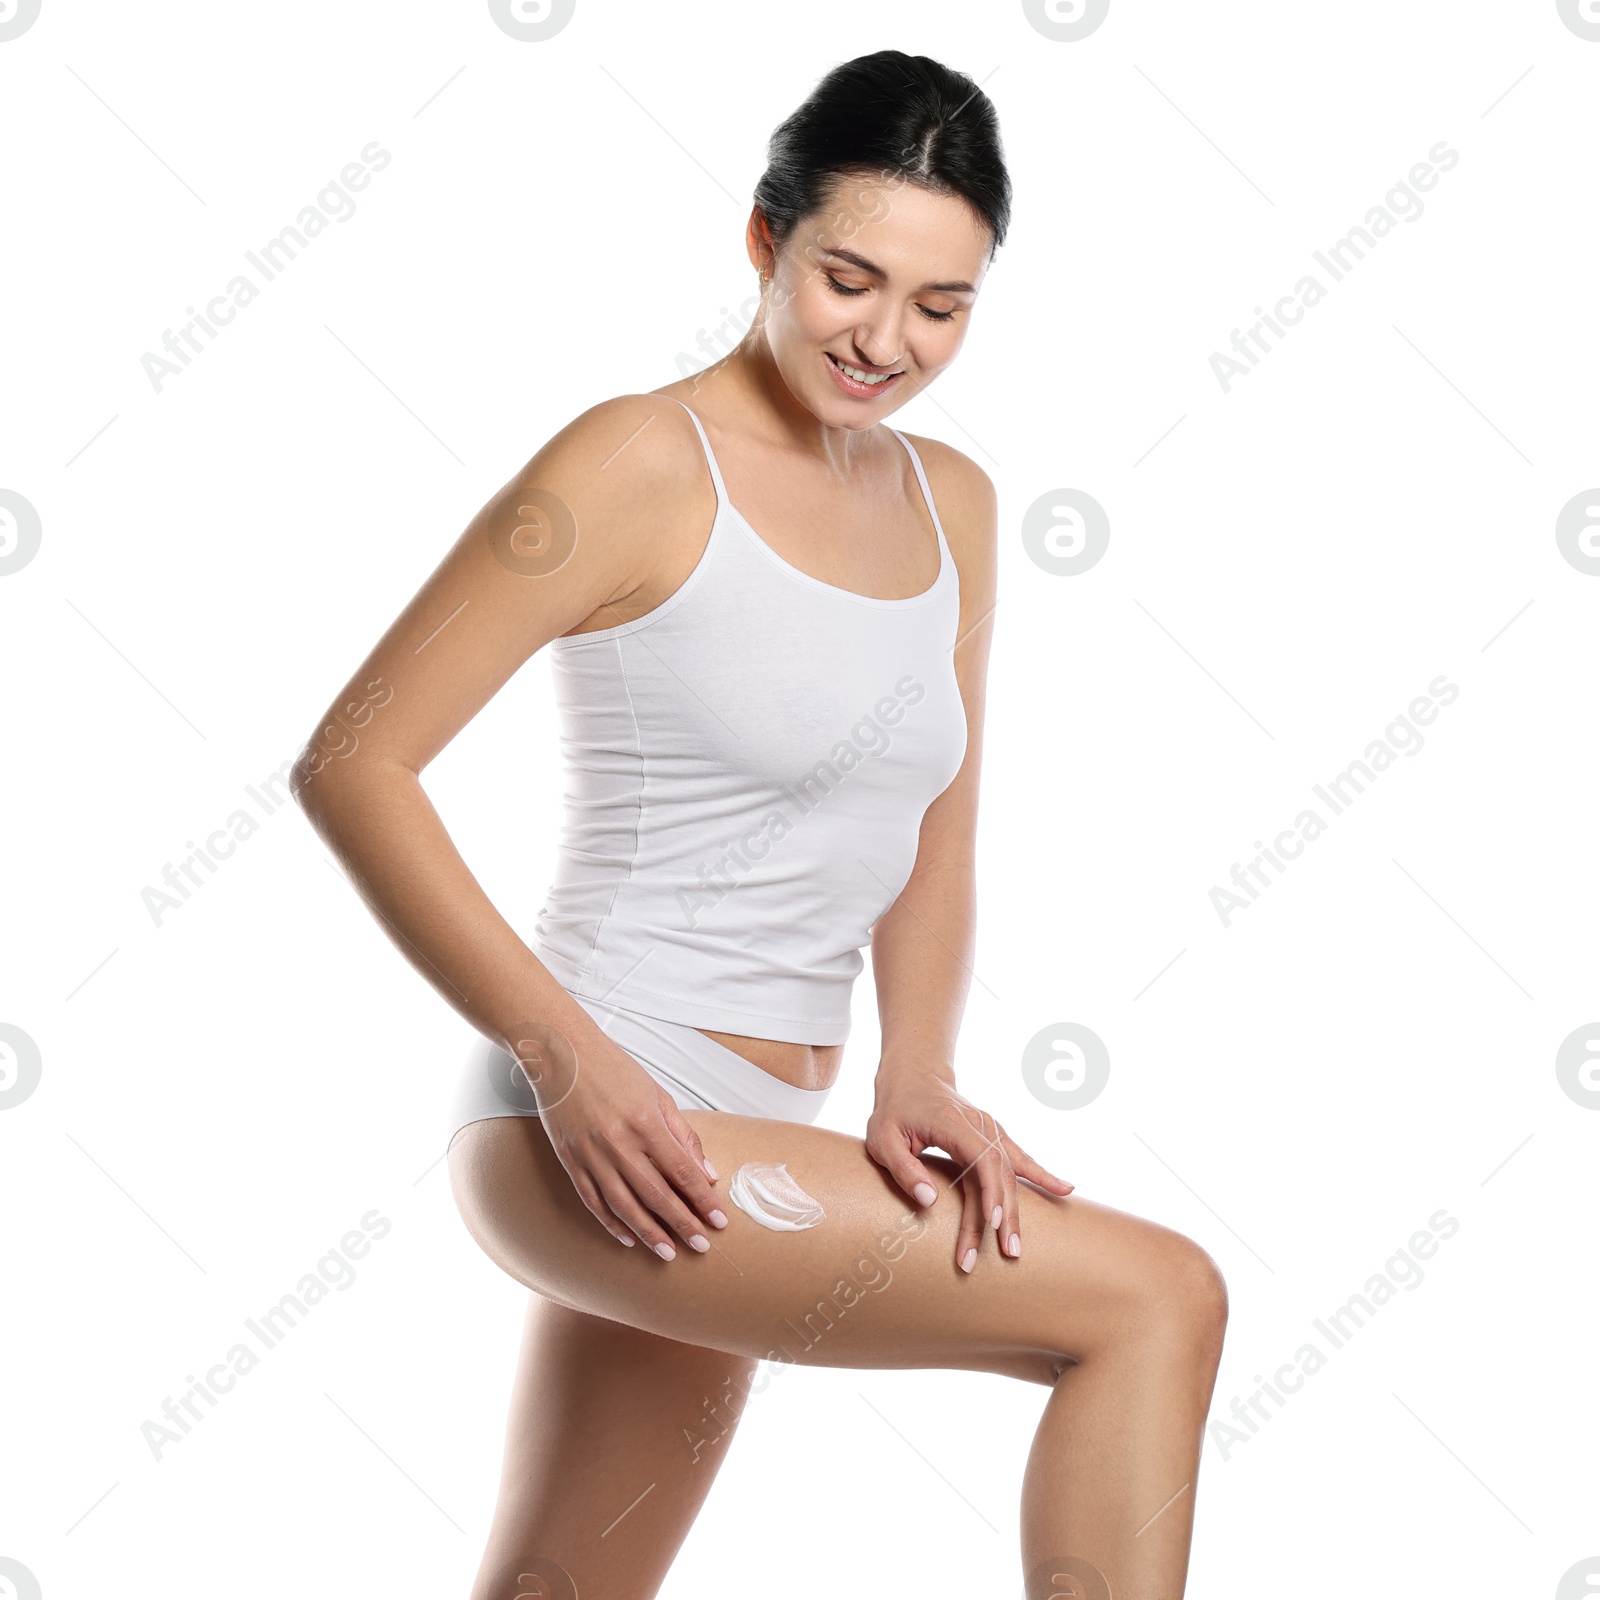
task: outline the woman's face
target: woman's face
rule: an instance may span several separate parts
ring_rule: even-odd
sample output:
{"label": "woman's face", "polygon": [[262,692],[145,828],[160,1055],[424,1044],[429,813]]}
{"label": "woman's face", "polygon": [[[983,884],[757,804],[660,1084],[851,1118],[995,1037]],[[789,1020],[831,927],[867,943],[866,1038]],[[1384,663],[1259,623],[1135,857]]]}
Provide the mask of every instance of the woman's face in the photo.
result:
{"label": "woman's face", "polygon": [[[895,411],[949,365],[959,351],[990,254],[992,235],[972,207],[960,197],[934,194],[913,184],[844,178],[837,181],[827,204],[798,225],[778,254],[767,296],[765,334],[780,373],[795,397],[827,425],[863,430]],[[758,266],[770,258],[763,241],[764,220],[757,211],[750,226],[751,253]]]}

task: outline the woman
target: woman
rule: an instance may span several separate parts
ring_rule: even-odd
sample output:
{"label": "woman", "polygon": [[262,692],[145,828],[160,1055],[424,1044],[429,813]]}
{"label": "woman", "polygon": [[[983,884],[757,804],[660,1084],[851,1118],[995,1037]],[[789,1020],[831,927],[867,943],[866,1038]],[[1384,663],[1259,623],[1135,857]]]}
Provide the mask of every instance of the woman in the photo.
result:
{"label": "woman", "polygon": [[[474,1595],[653,1596],[698,1510],[762,1358],[828,1365],[983,1369],[1049,1389],[1025,1480],[1022,1559],[1033,1594],[1114,1592],[1119,1600],[1170,1600],[1184,1589],[1199,1449],[1226,1320],[1226,1290],[1210,1256],[1181,1234],[1075,1195],[956,1089],[954,1058],[974,939],[974,843],[986,658],[995,599],[996,501],[984,471],[950,446],[890,430],[884,421],[954,360],[1010,209],[994,110],[971,80],[928,59],[885,50],[839,66],[775,133],[746,234],[762,306],[740,347],[705,375],[594,405],[552,438],[479,514],[334,704],[362,701],[380,678],[390,691],[346,761],[302,760],[297,794],[407,957],[477,1030],[450,1115],[450,1178],[466,1225],[490,1257],[533,1291],[512,1407],[501,1496]],[[530,948],[495,910],[453,846],[417,775],[531,654],[548,645],[561,709],[568,787],[560,862]],[[815,1127],[849,1030],[851,988],[870,940],[882,1033],[874,1109],[863,1139]]]}

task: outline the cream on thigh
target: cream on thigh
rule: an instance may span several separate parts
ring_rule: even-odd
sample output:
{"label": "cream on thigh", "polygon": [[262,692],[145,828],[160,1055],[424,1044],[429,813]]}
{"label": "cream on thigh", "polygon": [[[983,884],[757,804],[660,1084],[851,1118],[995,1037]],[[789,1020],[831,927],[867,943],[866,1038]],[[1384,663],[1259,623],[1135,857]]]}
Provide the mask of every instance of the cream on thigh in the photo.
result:
{"label": "cream on thigh", "polygon": [[[1018,1182],[1023,1254],[1004,1258],[987,1229],[976,1269],[965,1275],[954,1263],[961,1194],[947,1183],[933,1207],[920,1208],[901,1193],[855,1137],[810,1125],[687,1110],[728,1197],[742,1168],[767,1169],[766,1193],[755,1202],[772,1217],[801,1216],[804,1226],[774,1228],[730,1202],[727,1229],[706,1231],[713,1248],[703,1255],[681,1246],[672,1262],[612,1239],[583,1205],[536,1118],[495,1118],[467,1125],[450,1146],[450,1178],[464,1221],[485,1252],[513,1277],[556,1303],[673,1340],[750,1358],[844,1367],[948,1367],[990,1371],[1049,1385],[1069,1365],[1154,1328],[1180,1336],[1189,1308],[1215,1298],[1219,1275],[1205,1251],[1178,1232],[1076,1194],[1061,1199]],[[954,1179],[955,1164],[932,1155],[924,1159]],[[780,1166],[800,1198],[770,1180]]]}

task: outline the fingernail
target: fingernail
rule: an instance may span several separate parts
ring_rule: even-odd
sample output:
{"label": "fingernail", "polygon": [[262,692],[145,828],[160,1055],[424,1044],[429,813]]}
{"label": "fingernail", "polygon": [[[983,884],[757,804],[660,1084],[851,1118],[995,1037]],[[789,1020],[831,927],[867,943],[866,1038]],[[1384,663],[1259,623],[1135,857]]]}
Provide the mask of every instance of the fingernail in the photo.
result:
{"label": "fingernail", "polygon": [[962,1260],[961,1265],[963,1270],[970,1273],[973,1269],[977,1256],[977,1252],[975,1248],[969,1248]]}
{"label": "fingernail", "polygon": [[1009,1236],[1009,1242],[1008,1249],[1011,1256],[1016,1257],[1020,1255],[1020,1238],[1018,1234],[1014,1232]]}
{"label": "fingernail", "polygon": [[692,1248],[701,1253],[707,1252],[710,1248],[708,1240],[702,1235],[697,1233],[690,1236],[688,1241]]}
{"label": "fingernail", "polygon": [[675,1259],[675,1250],[669,1242],[663,1241],[654,1246],[655,1252],[664,1260],[669,1261]]}
{"label": "fingernail", "polygon": [[626,1246],[633,1246],[636,1242],[634,1238],[626,1233],[617,1235],[619,1242]]}
{"label": "fingernail", "polygon": [[1003,1216],[1003,1210],[1000,1205],[996,1205],[993,1210],[991,1217],[991,1225],[996,1231],[1000,1228]]}
{"label": "fingernail", "polygon": [[725,1228],[728,1224],[728,1220],[725,1214],[719,1209],[713,1209],[708,1216],[713,1225],[719,1228]]}
{"label": "fingernail", "polygon": [[714,1182],[718,1179],[718,1174],[716,1170],[709,1161],[702,1158],[702,1165],[709,1179]]}
{"label": "fingernail", "polygon": [[936,1198],[936,1193],[931,1185],[924,1181],[915,1185],[913,1192],[919,1203],[925,1206],[933,1204]]}

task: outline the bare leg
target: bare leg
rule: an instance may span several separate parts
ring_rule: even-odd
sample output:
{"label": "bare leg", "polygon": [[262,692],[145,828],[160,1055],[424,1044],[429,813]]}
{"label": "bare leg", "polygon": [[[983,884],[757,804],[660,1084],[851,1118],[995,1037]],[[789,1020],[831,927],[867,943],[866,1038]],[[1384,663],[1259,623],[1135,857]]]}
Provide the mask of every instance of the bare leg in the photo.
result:
{"label": "bare leg", "polygon": [[[451,1145],[451,1180],[466,1225],[489,1255],[511,1275],[559,1305],[703,1351],[683,1366],[693,1398],[681,1416],[686,1386],[667,1380],[658,1409],[641,1414],[608,1413],[588,1440],[544,1415],[524,1418],[528,1465],[505,1486],[511,1500],[530,1494],[530,1513],[500,1512],[495,1530],[515,1529],[495,1558],[514,1563],[516,1541],[532,1552],[560,1547],[580,1593],[649,1600],[705,1494],[699,1486],[660,1524],[630,1514],[601,1541],[585,1520],[565,1524],[539,1496],[580,1450],[613,1502],[631,1459],[687,1449],[680,1434],[729,1371],[727,1356],[848,1367],[944,1367],[991,1371],[1051,1388],[1028,1464],[1023,1501],[1023,1566],[1064,1569],[1091,1598],[1097,1570],[1118,1600],[1178,1600],[1184,1590],[1201,1439],[1226,1317],[1226,1290],[1210,1256],[1178,1232],[1075,1195],[1062,1200],[1021,1185],[1022,1258],[1001,1257],[989,1232],[975,1273],[961,1274],[952,1259],[961,1206],[952,1192],[924,1212],[900,1195],[857,1138],[805,1125],[690,1110],[710,1161],[727,1180],[744,1161],[781,1162],[827,1213],[820,1225],[793,1234],[768,1231],[734,1207],[706,1256],[681,1249],[672,1263],[609,1239],[582,1205],[536,1120],[502,1117],[468,1125]],[[516,1590],[487,1569],[474,1600],[515,1600]]]}
{"label": "bare leg", "polygon": [[1171,1265],[1165,1292],[1154,1293],[1132,1316],[1113,1315],[1100,1335],[1075,1346],[1078,1361],[1059,1378],[1034,1438],[1022,1491],[1022,1548],[1024,1571],[1032,1578],[1026,1600],[1068,1595],[1103,1600],[1178,1600],[1184,1591],[1203,1431],[1221,1352],[1227,1293],[1213,1267],[1195,1260]]}
{"label": "bare leg", "polygon": [[676,1342],[531,1295],[511,1404],[498,1506],[472,1600],[569,1600],[561,1574],[581,1574],[580,1596],[655,1594],[708,1492],[739,1418],[757,1364],[755,1360]]}

